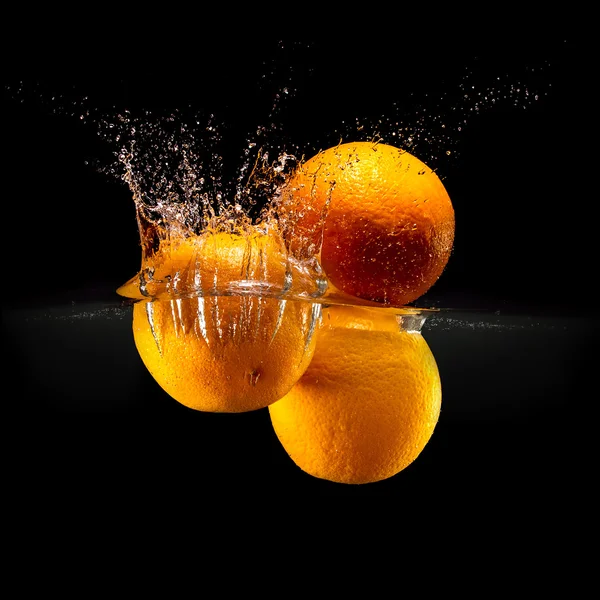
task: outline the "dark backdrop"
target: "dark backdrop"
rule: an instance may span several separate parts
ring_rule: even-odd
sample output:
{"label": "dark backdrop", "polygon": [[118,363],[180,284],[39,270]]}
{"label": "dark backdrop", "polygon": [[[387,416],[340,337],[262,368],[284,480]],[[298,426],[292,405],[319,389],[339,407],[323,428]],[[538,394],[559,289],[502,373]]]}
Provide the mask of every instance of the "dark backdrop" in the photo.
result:
{"label": "dark backdrop", "polygon": [[[2,110],[4,283],[3,290],[3,341],[7,371],[19,385],[6,409],[17,407],[25,414],[20,441],[36,451],[27,476],[64,478],[111,490],[171,490],[175,495],[222,488],[242,494],[266,484],[298,493],[386,494],[460,501],[463,506],[535,508],[569,488],[577,503],[582,437],[578,433],[591,407],[592,361],[597,320],[593,303],[596,250],[592,157],[584,148],[591,119],[581,87],[584,58],[577,41],[552,35],[507,36],[480,35],[469,38],[371,40],[359,44],[315,42],[307,55],[298,45],[228,40],[228,53],[200,41],[192,53],[118,62],[48,50],[8,70]],[[304,145],[323,139],[338,142],[331,133],[342,119],[379,118],[393,102],[411,104],[410,95],[439,97],[464,74],[465,66],[503,73],[548,60],[553,65],[542,77],[552,82],[548,94],[525,108],[504,104],[470,119],[458,139],[455,160],[444,162],[440,170],[456,210],[456,245],[447,269],[423,302],[454,309],[485,309],[483,313],[452,313],[426,334],[442,373],[445,409],[434,437],[414,466],[390,482],[358,489],[318,482],[296,470],[276,442],[264,412],[238,416],[195,414],[166,397],[141,365],[130,336],[129,325],[110,314],[92,319],[84,301],[107,303],[118,301],[113,290],[139,270],[141,252],[130,190],[84,164],[106,149],[76,118],[50,114],[33,101],[14,100],[14,82],[40,80],[47,89],[64,90],[74,83],[106,106],[171,110],[191,103],[226,114],[236,144],[249,123],[263,122],[267,93],[256,92],[260,74],[285,72],[288,61],[296,65],[297,99],[303,108],[286,121],[290,135]],[[47,318],[54,306],[67,311]]]}

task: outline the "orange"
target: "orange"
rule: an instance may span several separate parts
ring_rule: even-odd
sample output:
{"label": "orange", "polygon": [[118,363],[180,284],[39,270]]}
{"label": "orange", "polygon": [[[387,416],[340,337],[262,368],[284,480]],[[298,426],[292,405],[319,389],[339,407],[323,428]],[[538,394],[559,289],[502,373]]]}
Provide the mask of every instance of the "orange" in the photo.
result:
{"label": "orange", "polygon": [[[320,316],[318,305],[255,295],[214,295],[214,291],[224,291],[229,284],[237,284],[240,289],[256,283],[277,285],[285,278],[286,258],[276,237],[256,232],[249,235],[208,233],[171,242],[164,241],[161,248],[146,265],[145,272],[152,274],[144,290],[159,299],[136,302],[133,309],[133,330],[136,347],[143,362],[158,384],[177,401],[192,409],[211,412],[242,412],[263,408],[285,395],[303,373],[313,355],[315,342],[312,333]],[[119,290],[122,295],[135,297],[135,278]]]}
{"label": "orange", "polygon": [[333,286],[349,295],[367,300],[401,306],[418,299],[436,282],[446,267],[453,246],[455,229],[455,214],[449,195],[436,173],[419,159],[406,151],[383,143],[350,142],[322,151],[300,165],[282,191],[279,206],[279,213],[290,249],[299,254],[320,253],[321,265]]}
{"label": "orange", "polygon": [[339,483],[362,484],[388,479],[403,470],[417,458],[431,438],[439,417],[441,405],[441,381],[436,362],[428,345],[420,332],[400,328],[394,309],[350,306],[332,306],[323,309],[323,323],[317,334],[317,344],[314,356],[307,370],[294,387],[281,399],[268,407],[274,430],[284,449],[299,468],[315,477]]}

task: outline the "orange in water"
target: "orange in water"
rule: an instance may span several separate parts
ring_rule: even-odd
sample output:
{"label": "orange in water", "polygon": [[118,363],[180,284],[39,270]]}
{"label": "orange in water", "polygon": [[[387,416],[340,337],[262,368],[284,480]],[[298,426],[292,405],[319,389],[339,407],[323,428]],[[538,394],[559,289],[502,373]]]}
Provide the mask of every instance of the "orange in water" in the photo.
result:
{"label": "orange in water", "polygon": [[327,149],[301,164],[283,191],[279,207],[286,238],[293,252],[308,254],[320,251],[321,266],[334,287],[349,295],[367,300],[399,306],[407,304],[422,296],[438,279],[447,265],[454,242],[455,224],[454,210],[447,191],[436,173],[420,160],[406,151],[382,143],[352,142]]}
{"label": "orange in water", "polygon": [[[286,256],[276,236],[259,233],[248,235],[208,232],[200,236],[163,243],[160,249],[146,265],[153,273],[145,292],[158,295],[158,300],[137,302],[133,308],[133,330],[136,347],[143,362],[158,384],[177,401],[192,409],[211,412],[245,412],[265,407],[285,395],[306,369],[314,352],[315,340],[312,332],[320,313],[310,304],[254,295],[212,295],[216,291],[236,282],[250,285],[257,282],[280,284],[286,272]],[[131,297],[137,296],[138,279],[134,278],[119,290],[120,295]],[[178,297],[163,291],[172,289],[204,291]]]}
{"label": "orange in water", "polygon": [[441,380],[436,362],[427,343],[420,332],[411,332],[400,327],[395,313],[387,309],[344,306],[331,306],[323,309],[323,323],[317,334],[317,346],[309,367],[296,385],[280,400],[269,406],[270,418],[279,441],[297,466],[310,475],[337,483],[362,484],[388,479],[403,470],[417,458],[430,439],[438,421],[441,405]]}

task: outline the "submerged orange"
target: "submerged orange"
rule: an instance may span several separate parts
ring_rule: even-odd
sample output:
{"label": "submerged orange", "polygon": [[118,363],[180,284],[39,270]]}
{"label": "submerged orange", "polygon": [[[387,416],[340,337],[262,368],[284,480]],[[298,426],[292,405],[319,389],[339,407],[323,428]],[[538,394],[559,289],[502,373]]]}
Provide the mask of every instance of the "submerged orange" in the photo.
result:
{"label": "submerged orange", "polygon": [[[256,233],[248,236],[226,233],[207,233],[165,244],[146,268],[153,276],[146,289],[157,288],[167,282],[171,289],[195,289],[195,294],[179,297],[166,294],[158,299],[137,302],[133,309],[133,330],[136,347],[143,362],[158,384],[179,403],[196,410],[214,412],[243,412],[263,408],[285,395],[305,370],[314,352],[315,341],[312,335],[320,314],[318,305],[255,295],[213,295],[232,283],[279,282],[285,275],[285,257],[275,237]],[[130,295],[132,289],[121,289],[122,295]]]}

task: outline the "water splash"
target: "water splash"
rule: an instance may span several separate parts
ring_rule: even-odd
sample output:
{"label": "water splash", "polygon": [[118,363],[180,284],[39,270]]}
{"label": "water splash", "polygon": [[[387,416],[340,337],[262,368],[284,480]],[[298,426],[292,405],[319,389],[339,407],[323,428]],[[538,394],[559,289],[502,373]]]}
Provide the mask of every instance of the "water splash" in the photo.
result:
{"label": "water splash", "polygon": [[198,339],[202,339],[209,345],[208,331],[207,329],[205,307],[205,299],[199,295],[196,299],[197,305],[197,317],[194,321],[194,325],[195,337]]}
{"label": "water splash", "polygon": [[279,306],[278,315],[270,342],[271,343],[273,342],[283,320],[284,315],[287,301],[283,299],[279,301]]}
{"label": "water splash", "polygon": [[[245,117],[234,115],[224,107],[205,107],[192,104],[164,110],[128,105],[126,95],[116,89],[114,98],[99,95],[101,84],[22,80],[4,87],[15,102],[40,106],[49,114],[71,119],[90,131],[100,143],[99,157],[86,159],[89,167],[125,184],[133,197],[145,264],[138,275],[137,290],[141,296],[153,297],[151,289],[159,284],[173,296],[210,293],[198,276],[186,281],[179,270],[159,280],[152,260],[164,245],[210,230],[249,234],[274,219],[273,203],[290,175],[304,158],[342,141],[379,141],[404,148],[417,155],[444,178],[444,171],[459,155],[463,131],[484,112],[499,109],[525,109],[542,100],[551,90],[553,59],[545,57],[507,68],[500,62],[474,57],[455,70],[459,76],[412,91],[407,89],[389,104],[389,96],[369,114],[360,114],[360,107],[348,118],[354,107],[340,106],[341,119],[315,120],[314,129],[306,115],[307,91],[315,81],[326,82],[331,65],[322,57],[320,44],[279,41],[273,54],[263,57],[262,73],[254,88],[239,90],[240,96],[255,97],[255,106],[262,106]],[[327,282],[319,271],[316,243],[301,257],[293,256],[287,261],[285,275],[274,294],[293,293],[296,280],[312,281],[311,299],[324,295]],[[274,292],[270,287],[242,278],[225,293]],[[196,268],[186,267],[186,271],[198,274],[200,259],[196,255]],[[298,131],[297,123],[307,124],[307,132]],[[325,87],[320,94],[332,91]]]}
{"label": "water splash", "polygon": [[347,138],[380,141],[400,147],[418,156],[444,179],[447,172],[460,156],[464,134],[479,117],[494,110],[518,109],[526,110],[550,95],[552,91],[553,62],[547,59],[498,72],[496,67],[476,58],[464,66],[463,73],[456,80],[448,82],[437,95],[429,91],[413,92],[401,101],[395,101],[378,117],[356,117],[354,122],[345,122],[337,135]]}
{"label": "water splash", "polygon": [[152,336],[156,344],[159,353],[161,357],[163,356],[162,345],[162,341],[161,336],[159,336],[155,321],[154,302],[148,301],[145,305],[146,316],[147,318]]}
{"label": "water splash", "polygon": [[315,331],[318,323],[320,322],[322,312],[322,308],[321,304],[317,303],[313,303],[311,309],[310,317],[305,337],[305,342],[304,351],[307,352],[309,348]]}
{"label": "water splash", "polygon": [[[306,123],[306,100],[312,85],[323,85],[330,65],[323,55],[323,48],[317,43],[278,41],[261,59],[263,68],[253,88],[239,90],[239,95],[256,98],[257,109],[249,114],[248,122],[239,123],[240,117],[223,107],[210,111],[195,104],[164,111],[127,105],[127,93],[113,82],[114,97],[98,97],[108,84],[56,81],[17,81],[4,87],[10,96],[19,103],[37,104],[50,113],[78,121],[98,135],[110,155],[88,160],[90,166],[114,178],[122,179],[130,189],[136,202],[148,213],[145,218],[169,224],[175,236],[177,226],[186,231],[200,229],[219,216],[223,223],[236,224],[248,217],[252,221],[260,220],[267,205],[300,159],[341,141],[383,141],[415,153],[437,171],[459,156],[462,133],[483,112],[501,108],[527,109],[550,93],[554,57],[533,58],[524,56],[522,65],[510,65],[475,56],[468,60],[456,78],[414,90],[399,91],[400,98],[384,102],[371,114],[360,114],[319,124],[320,131],[310,131],[311,139],[307,141],[294,127],[295,122]],[[233,119],[239,124],[238,130],[230,124]]]}

